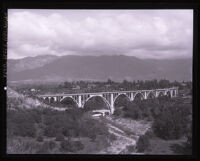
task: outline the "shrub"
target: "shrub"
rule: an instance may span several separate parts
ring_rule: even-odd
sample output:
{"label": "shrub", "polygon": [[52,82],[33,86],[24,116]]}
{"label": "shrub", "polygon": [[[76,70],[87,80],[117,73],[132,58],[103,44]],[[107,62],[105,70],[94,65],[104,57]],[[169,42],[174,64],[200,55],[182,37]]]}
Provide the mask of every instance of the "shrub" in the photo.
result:
{"label": "shrub", "polygon": [[65,151],[66,152],[73,152],[72,147],[72,145],[71,145],[69,140],[63,140],[60,145],[61,146],[61,150]]}
{"label": "shrub", "polygon": [[56,136],[56,139],[54,140],[59,141],[63,141],[64,140],[64,136],[60,133],[59,132]]}
{"label": "shrub", "polygon": [[131,153],[135,151],[135,146],[133,145],[127,145],[126,148],[129,153]]}
{"label": "shrub", "polygon": [[136,119],[136,120],[141,118],[142,117],[142,113],[138,105],[134,103],[129,104],[126,108],[126,112],[125,116],[128,117],[133,118],[131,119]]}
{"label": "shrub", "polygon": [[41,154],[47,154],[51,153],[51,149],[52,150],[55,148],[56,144],[54,141],[46,141],[41,145],[40,145],[37,151],[36,152],[36,153]]}
{"label": "shrub", "polygon": [[140,136],[137,142],[136,148],[138,152],[144,152],[146,148],[147,149],[148,148],[150,144],[149,139],[150,138],[146,135],[141,135],[143,136]]}
{"label": "shrub", "polygon": [[44,130],[44,135],[50,137],[55,137],[57,133],[58,132],[56,128],[52,125],[53,126],[46,126]]}
{"label": "shrub", "polygon": [[82,150],[84,147],[84,145],[80,142],[82,141],[73,141],[75,142],[71,142],[73,143],[73,147],[74,151]]}
{"label": "shrub", "polygon": [[176,105],[174,106],[170,106],[166,108],[165,109],[155,120],[153,124],[153,129],[155,134],[160,137],[164,139],[178,139],[185,134],[187,123],[188,125],[188,116],[189,114],[187,109],[182,106],[178,106]]}
{"label": "shrub", "polygon": [[110,133],[108,137],[110,142],[115,141],[117,139],[116,135],[115,135],[111,133],[111,135]]}
{"label": "shrub", "polygon": [[39,146],[37,142],[30,140],[25,140],[21,138],[15,138],[11,139],[11,138],[7,140],[7,153],[10,154],[31,154],[35,153],[36,150]]}
{"label": "shrub", "polygon": [[16,111],[8,112],[7,119],[7,130],[10,136],[11,135],[22,136],[35,137],[36,133],[35,125],[35,122],[29,112],[24,110],[18,110],[20,111]]}
{"label": "shrub", "polygon": [[49,147],[47,148],[51,150],[55,148],[56,144],[54,141],[48,141],[44,143],[44,146]]}
{"label": "shrub", "polygon": [[38,136],[36,140],[39,142],[43,142],[43,137],[42,136]]}
{"label": "shrub", "polygon": [[74,152],[80,150],[84,148],[84,145],[79,141],[75,141],[65,140],[61,142],[61,149],[65,151],[66,152]]}
{"label": "shrub", "polygon": [[148,130],[145,134],[148,138],[153,138],[155,136],[152,130]]}

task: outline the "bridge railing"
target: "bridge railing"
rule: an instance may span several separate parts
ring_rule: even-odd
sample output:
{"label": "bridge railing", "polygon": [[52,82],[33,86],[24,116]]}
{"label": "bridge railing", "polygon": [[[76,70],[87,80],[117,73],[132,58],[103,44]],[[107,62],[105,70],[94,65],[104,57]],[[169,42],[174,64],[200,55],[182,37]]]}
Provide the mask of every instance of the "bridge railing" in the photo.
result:
{"label": "bridge railing", "polygon": [[38,95],[40,97],[46,97],[50,96],[48,97],[57,96],[67,96],[82,95],[89,95],[96,94],[94,95],[103,94],[107,94],[122,93],[126,93],[141,92],[145,92],[154,91],[158,91],[173,90],[178,89],[178,87],[173,87],[169,88],[158,89],[142,90],[137,90],[125,91],[121,91],[105,92],[98,92],[90,93],[92,92],[88,93],[79,93],[67,94],[61,93],[63,94],[52,94]]}

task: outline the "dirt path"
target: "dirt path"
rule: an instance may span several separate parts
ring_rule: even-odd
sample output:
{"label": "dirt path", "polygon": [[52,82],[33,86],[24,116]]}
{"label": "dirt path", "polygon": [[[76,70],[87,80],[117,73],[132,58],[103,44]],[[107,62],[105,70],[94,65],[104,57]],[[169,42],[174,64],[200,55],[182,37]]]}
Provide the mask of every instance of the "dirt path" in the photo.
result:
{"label": "dirt path", "polygon": [[[137,139],[138,139],[140,135],[144,134],[148,129],[147,127],[151,127],[149,126],[151,125],[143,122],[142,123],[139,121],[134,121],[134,124],[136,125],[133,126],[133,122],[127,119],[120,120],[120,121],[117,119],[113,119],[109,117],[106,117],[101,120],[104,122],[105,122],[109,129],[109,132],[115,135],[116,136],[116,140],[114,140],[108,148],[103,150],[98,153],[103,154],[139,154],[141,153],[136,153],[134,149],[136,145]],[[128,151],[127,146],[132,146],[132,152]],[[138,130],[132,127],[140,127]],[[126,123],[126,126],[122,125]],[[142,129],[140,128],[143,127]]]}

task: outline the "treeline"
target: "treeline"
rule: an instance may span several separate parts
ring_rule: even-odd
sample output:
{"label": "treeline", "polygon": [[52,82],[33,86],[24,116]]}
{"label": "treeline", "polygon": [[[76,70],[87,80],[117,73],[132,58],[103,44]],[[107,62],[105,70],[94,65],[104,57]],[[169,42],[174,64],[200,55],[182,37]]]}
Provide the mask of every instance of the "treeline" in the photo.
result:
{"label": "treeline", "polygon": [[84,81],[64,82],[64,85],[60,85],[60,87],[70,88],[74,88],[78,86],[82,89],[90,87],[91,88],[98,88],[107,87],[107,88],[119,90],[120,88],[127,89],[150,89],[163,88],[167,88],[175,86],[179,87],[180,89],[187,88],[191,88],[192,82],[177,82],[179,81],[169,82],[171,81],[164,79],[158,80],[156,79],[152,80],[148,80],[142,81],[144,80],[132,81],[125,80],[122,82],[117,82],[113,81],[110,79],[106,80],[108,81],[103,82],[93,81],[95,82]]}
{"label": "treeline", "polygon": [[34,84],[15,86],[12,88],[15,89],[15,90],[26,95],[38,94],[53,93],[71,93],[84,92],[82,93],[91,92],[111,91],[126,90],[132,90],[153,89],[164,88],[175,87],[179,87],[179,90],[186,89],[192,90],[192,83],[191,81],[185,82],[184,81],[180,82],[176,81],[170,82],[171,81],[165,79],[157,80],[158,79],[150,80],[145,80],[131,81],[125,80],[122,82],[116,82],[110,79],[107,79],[109,80],[103,82],[97,81],[70,81],[72,82],[66,81],[62,83],[52,84],[37,84],[39,85]]}

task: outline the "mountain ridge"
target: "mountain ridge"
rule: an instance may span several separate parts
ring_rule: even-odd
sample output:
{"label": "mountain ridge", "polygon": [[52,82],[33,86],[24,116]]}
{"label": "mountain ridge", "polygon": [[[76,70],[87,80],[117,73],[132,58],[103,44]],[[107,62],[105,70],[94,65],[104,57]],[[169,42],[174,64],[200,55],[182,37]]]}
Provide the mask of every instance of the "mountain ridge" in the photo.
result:
{"label": "mountain ridge", "polygon": [[140,59],[136,57],[120,55],[110,56],[103,55],[99,56],[81,56],[77,55],[57,56],[49,56],[47,55],[43,57],[29,57],[29,59],[25,58],[13,61],[8,58],[8,68],[7,75],[8,81],[33,80],[85,80],[89,79],[100,80],[107,80],[108,78],[119,81],[124,79],[131,80],[139,80],[160,79],[164,78],[170,80],[191,80],[192,76],[192,59],[188,58],[184,59],[161,60],[149,59]]}

